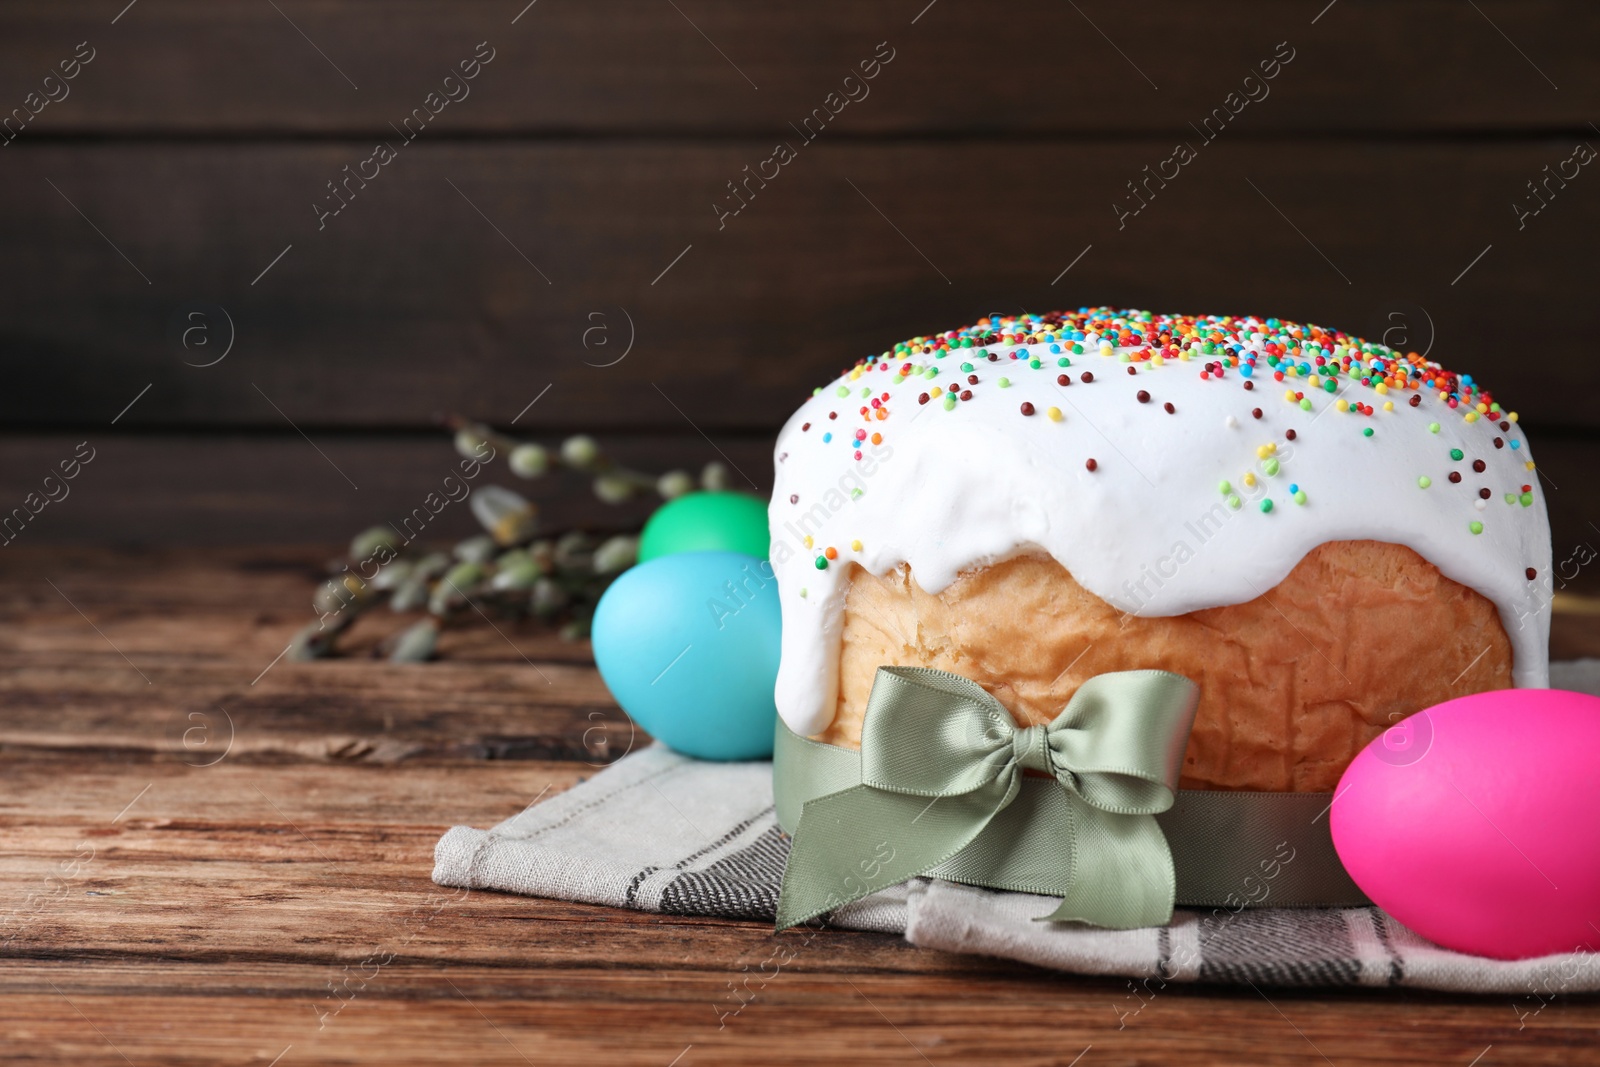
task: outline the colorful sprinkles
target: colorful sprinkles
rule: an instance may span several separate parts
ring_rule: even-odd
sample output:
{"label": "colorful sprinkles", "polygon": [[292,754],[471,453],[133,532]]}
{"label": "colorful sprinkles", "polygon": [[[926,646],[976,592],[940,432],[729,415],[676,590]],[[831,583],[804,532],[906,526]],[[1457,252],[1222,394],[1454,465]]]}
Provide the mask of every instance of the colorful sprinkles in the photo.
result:
{"label": "colorful sprinkles", "polygon": [[[1097,375],[1081,365],[1096,356],[1126,365],[1126,374],[1189,373],[1220,387],[1254,391],[1256,381],[1283,389],[1284,403],[1315,418],[1328,411],[1355,422],[1351,430],[1368,439],[1378,438],[1377,423],[1386,418],[1427,418],[1426,430],[1436,436],[1449,416],[1485,427],[1483,444],[1447,449],[1448,459],[1482,475],[1488,468],[1482,456],[1523,446],[1512,432],[1519,415],[1505,411],[1470,375],[1451,371],[1415,352],[1406,353],[1336,330],[1273,318],[1163,315],[1143,311],[1085,307],[1070,311],[982,318],[969,327],[910,338],[879,354],[858,360],[833,387],[837,398],[857,397],[860,426],[843,432],[852,458],[866,464],[893,435],[901,403],[911,408],[902,417],[916,417],[929,405],[954,413],[990,387],[1009,391],[1016,418],[1045,414],[1040,426],[1066,422],[1062,408],[1047,403],[1071,386],[1094,384]],[[1275,441],[1257,445],[1254,467],[1218,484],[1225,505],[1236,510],[1257,497],[1281,471],[1293,475],[1292,448],[1279,457]],[[1463,501],[1481,510],[1498,494],[1510,505],[1532,506],[1532,486],[1464,486],[1461,470],[1448,470],[1448,483],[1470,490]],[[1297,431],[1271,427],[1270,391],[1244,399],[1223,421],[1230,430],[1255,421],[1292,443]],[[1172,401],[1158,401],[1159,380],[1133,394],[1139,405],[1153,404],[1167,415],[1181,417]],[[839,549],[830,545],[814,557],[818,571],[839,559]],[[1440,472],[1408,472],[1420,489],[1430,489]],[[1297,505],[1308,505],[1309,494],[1292,482],[1286,496]],[[1274,498],[1262,495],[1256,505],[1263,516],[1275,514]],[[999,363],[1007,375],[978,375],[979,366]],[[1093,456],[1080,457],[1086,472],[1095,473],[1099,465]],[[1467,525],[1471,535],[1482,534],[1485,523],[1473,518]],[[809,440],[829,446],[835,435],[831,430]],[[861,541],[849,540],[848,552],[861,553]]]}

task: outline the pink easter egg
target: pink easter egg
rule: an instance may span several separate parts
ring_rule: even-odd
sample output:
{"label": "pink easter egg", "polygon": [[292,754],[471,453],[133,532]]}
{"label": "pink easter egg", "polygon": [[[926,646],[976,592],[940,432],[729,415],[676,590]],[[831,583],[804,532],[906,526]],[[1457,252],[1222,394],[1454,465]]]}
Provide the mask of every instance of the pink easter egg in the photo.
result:
{"label": "pink easter egg", "polygon": [[1600,697],[1558,690],[1500,690],[1455,699],[1410,716],[1370,743],[1345,770],[1329,815],[1334,846],[1352,878],[1374,902],[1417,934],[1456,951],[1504,959],[1520,959],[1600,946]]}

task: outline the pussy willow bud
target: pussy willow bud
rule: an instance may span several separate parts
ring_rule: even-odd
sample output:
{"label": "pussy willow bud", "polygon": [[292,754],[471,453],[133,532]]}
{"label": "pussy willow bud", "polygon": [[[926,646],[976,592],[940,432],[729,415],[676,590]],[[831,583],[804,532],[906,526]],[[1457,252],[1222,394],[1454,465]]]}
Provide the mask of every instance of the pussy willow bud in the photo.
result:
{"label": "pussy willow bud", "polygon": [[490,582],[491,589],[501,592],[531,589],[541,575],[540,569],[533,559],[525,554],[520,553],[513,556],[509,554],[497,562],[497,570]]}
{"label": "pussy willow bud", "polygon": [[407,560],[394,560],[381,567],[370,583],[373,589],[380,591],[389,591],[397,588],[413,574],[416,564]]}
{"label": "pussy willow bud", "polygon": [[454,546],[453,553],[458,560],[481,564],[489,562],[495,556],[497,549],[495,542],[490,536],[479,535],[460,541]]}
{"label": "pussy willow bud", "polygon": [[416,563],[415,573],[426,578],[436,577],[448,570],[451,565],[451,558],[443,552],[434,551],[429,553]]}
{"label": "pussy willow bud", "polygon": [[488,454],[491,434],[487,427],[475,422],[461,427],[456,433],[454,439],[454,447],[463,458],[481,460]]}
{"label": "pussy willow bud", "polygon": [[575,570],[588,570],[591,565],[591,555],[593,548],[593,541],[586,535],[579,531],[570,531],[557,540],[554,550],[554,561],[557,567]]}
{"label": "pussy willow bud", "polygon": [[337,613],[354,600],[354,596],[347,591],[342,583],[331,579],[320,584],[313,596],[312,608],[319,615],[327,615]]}
{"label": "pussy willow bud", "polygon": [[553,578],[541,577],[535,582],[530,599],[530,604],[535,613],[545,617],[551,616],[566,606],[569,600],[568,593]]}
{"label": "pussy willow bud", "polygon": [[386,555],[391,554],[397,549],[397,536],[394,530],[387,526],[374,526],[357,535],[351,542],[349,553],[353,560],[365,560],[375,556],[382,548],[387,550]]}
{"label": "pussy willow bud", "polygon": [[596,441],[591,437],[579,434],[568,438],[561,445],[561,455],[564,462],[578,470],[588,470],[600,459],[600,450]]}
{"label": "pussy willow bud", "polygon": [[397,613],[405,613],[421,609],[428,603],[430,590],[428,577],[415,569],[411,575],[397,586],[390,600],[390,609]]}
{"label": "pussy willow bud", "polygon": [[692,477],[686,472],[681,470],[675,470],[662,475],[657,481],[656,488],[659,495],[665,499],[670,500],[689,492],[693,490],[694,484]]}
{"label": "pussy willow bud", "polygon": [[466,561],[455,564],[440,580],[433,590],[429,600],[429,610],[432,615],[444,615],[468,602],[468,597],[474,587],[482,581],[485,575],[485,568],[480,564]]}
{"label": "pussy willow bud", "polygon": [[348,625],[349,617],[337,616],[325,621],[312,621],[300,629],[293,637],[286,653],[286,658],[298,662],[305,662],[325,657],[331,654],[337,637]]}
{"label": "pussy willow bud", "polygon": [[436,621],[428,617],[409,627],[394,639],[393,646],[388,657],[390,662],[401,663],[426,661],[434,655],[439,631]]}
{"label": "pussy willow bud", "polygon": [[613,475],[603,475],[595,480],[594,489],[596,496],[607,504],[620,504],[632,498],[634,487],[629,478]]}
{"label": "pussy willow bud", "polygon": [[486,485],[469,497],[470,511],[498,545],[507,546],[524,542],[532,537],[537,528],[537,510],[534,504],[515,492],[498,486]]}
{"label": "pussy willow bud", "polygon": [[433,552],[419,560],[412,566],[411,573],[398,584],[390,602],[391,609],[398,613],[419,610],[427,604],[430,590],[429,582],[447,570],[451,564],[450,557],[440,552]]}
{"label": "pussy willow bud", "polygon": [[508,462],[513,473],[520,477],[529,479],[540,477],[548,471],[550,460],[548,451],[542,446],[530,443],[518,445],[510,454]]}
{"label": "pussy willow bud", "polygon": [[347,573],[341,576],[329,579],[320,586],[313,599],[313,608],[321,615],[337,613],[369,597],[367,586],[356,574]]}
{"label": "pussy willow bud", "polygon": [[608,539],[597,548],[593,557],[594,572],[599,575],[606,575],[618,573],[633,565],[637,559],[639,542],[637,537],[619,535]]}
{"label": "pussy willow bud", "polygon": [[730,481],[729,469],[719,461],[712,461],[703,468],[701,476],[701,483],[703,488],[710,491],[722,491],[728,488]]}

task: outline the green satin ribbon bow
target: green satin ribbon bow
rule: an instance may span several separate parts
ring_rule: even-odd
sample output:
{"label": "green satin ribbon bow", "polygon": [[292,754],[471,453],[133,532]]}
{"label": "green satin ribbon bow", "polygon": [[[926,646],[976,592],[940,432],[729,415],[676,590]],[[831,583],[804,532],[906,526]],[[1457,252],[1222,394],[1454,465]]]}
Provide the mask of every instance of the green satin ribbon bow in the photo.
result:
{"label": "green satin ribbon bow", "polygon": [[[861,726],[860,784],[805,802],[796,828],[778,904],[776,926],[779,931],[919,875],[1063,898],[1047,921],[1079,921],[1117,930],[1169,923],[1176,897],[1172,854],[1154,815],[1170,808],[1198,697],[1198,687],[1180,675],[1152,670],[1101,674],[1084,683],[1052,723],[1019,729],[1003,706],[973,681],[934,669],[880,667]],[[1021,788],[1024,768],[1051,775],[1060,788]]]}

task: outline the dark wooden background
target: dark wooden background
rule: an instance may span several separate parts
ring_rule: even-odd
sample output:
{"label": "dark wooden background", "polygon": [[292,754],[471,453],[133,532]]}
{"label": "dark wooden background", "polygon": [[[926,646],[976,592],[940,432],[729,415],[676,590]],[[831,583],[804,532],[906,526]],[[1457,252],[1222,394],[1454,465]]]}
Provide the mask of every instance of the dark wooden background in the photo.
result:
{"label": "dark wooden background", "polygon": [[[0,782],[6,965],[0,971],[0,1061],[38,1063],[747,1063],[755,1061],[1042,1062],[1300,1063],[1574,1063],[1597,1045],[1593,999],[1173,987],[1125,1032],[1111,1029],[1130,984],[915,949],[888,935],[840,934],[818,943],[726,1031],[712,1026],[736,979],[771,953],[768,928],[477,892],[420,925],[432,844],[450,822],[484,826],[594,773],[594,723],[622,724],[582,648],[536,627],[447,629],[440,663],[408,669],[363,656],[386,625],[365,616],[341,660],[306,665],[283,658],[329,544],[419,506],[456,462],[441,420],[474,415],[544,440],[590,430],[629,463],[656,469],[727,457],[757,490],[769,485],[771,435],[809,390],[861,355],[989,312],[1098,304],[1295,317],[1409,345],[1478,376],[1524,416],[1552,508],[1558,564],[1600,533],[1592,470],[1600,455],[1593,248],[1600,231],[1600,168],[1586,167],[1520,230],[1512,204],[1581,143],[1600,144],[1599,12],[1584,0],[1097,0],[750,3],[714,0],[9,0],[0,6],[0,121],[86,41],[95,59],[0,150],[0,516],[86,441],[96,457],[0,554]],[[483,41],[495,59],[320,231],[312,208],[342,169],[363,159]],[[1295,59],[1121,230],[1112,205],[1282,43]],[[895,57],[812,144],[793,129],[885,41]],[[799,156],[720,229],[713,204],[783,139]],[[627,522],[571,479],[544,484],[552,526]],[[322,1006],[377,945],[399,955],[324,1034]],[[1553,655],[1593,654],[1593,618],[1557,615]],[[49,879],[82,840],[100,851],[83,878]],[[466,508],[450,507],[430,531],[467,533]],[[198,308],[208,345],[180,343]]]}
{"label": "dark wooden background", "polygon": [[[1521,228],[1513,204],[1581,142],[1600,145],[1600,12],[1581,0],[1351,0],[977,4],[955,0],[761,5],[724,0],[367,2],[363,0],[10,2],[0,14],[0,113],[23,102],[85,40],[96,58],[0,152],[0,506],[9,511],[81,439],[97,449],[94,463],[22,533],[27,542],[202,543],[334,540],[415,507],[453,462],[439,419],[459,412],[546,437],[587,429],[639,463],[699,465],[723,452],[755,487],[768,485],[770,436],[799,399],[841,366],[913,333],[958,325],[986,312],[1095,304],[1278,315],[1402,341],[1477,376],[1523,415],[1547,484],[1559,560],[1600,523],[1591,472],[1600,452],[1594,248],[1600,232],[1600,170],[1588,166]],[[324,193],[486,40],[495,59],[322,230],[311,207]],[[802,145],[793,128],[885,41],[895,57],[814,142]],[[1282,43],[1295,57],[1210,145],[1192,129]],[[1200,156],[1120,230],[1112,204],[1181,139]],[[720,229],[713,204],[783,139],[799,156]],[[230,329],[212,309],[208,348],[181,346],[173,324],[196,304],[225,308],[234,345],[216,365]],[[566,482],[550,509],[559,523],[620,520]]]}

